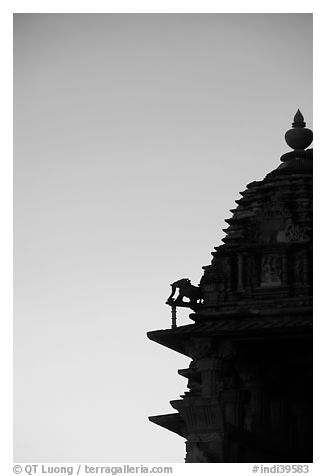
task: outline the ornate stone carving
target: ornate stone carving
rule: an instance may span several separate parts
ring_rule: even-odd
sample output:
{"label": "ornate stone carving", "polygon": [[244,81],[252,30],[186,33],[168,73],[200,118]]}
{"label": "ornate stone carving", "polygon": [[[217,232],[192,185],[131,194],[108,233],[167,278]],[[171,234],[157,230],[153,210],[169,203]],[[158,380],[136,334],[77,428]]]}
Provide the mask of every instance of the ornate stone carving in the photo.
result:
{"label": "ornate stone carving", "polygon": [[261,268],[261,286],[264,287],[273,286],[277,286],[282,284],[282,260],[281,256],[275,255],[267,255],[262,257]]}
{"label": "ornate stone carving", "polygon": [[295,254],[294,260],[294,264],[293,268],[294,272],[294,282],[295,284],[304,285],[305,283],[305,266],[306,252],[305,250],[301,250]]}
{"label": "ornate stone carving", "polygon": [[307,232],[305,228],[298,225],[290,224],[287,228],[285,232],[285,236],[286,236],[288,241],[293,242],[291,241],[298,242],[307,241],[309,238]]}
{"label": "ornate stone carving", "polygon": [[265,217],[271,218],[280,217],[288,217],[291,215],[289,209],[287,208],[279,197],[277,199],[275,196],[273,201],[269,201],[263,208],[262,211],[262,216]]}
{"label": "ornate stone carving", "polygon": [[[191,284],[191,281],[187,278],[183,278],[171,284],[172,291],[166,302],[166,304],[177,306],[189,307],[198,304],[201,298],[201,291],[200,287],[195,286]],[[178,290],[178,296],[175,298],[172,297],[175,295],[177,288]],[[184,297],[189,298],[189,303],[183,300]]]}
{"label": "ornate stone carving", "polygon": [[287,241],[285,235],[285,231],[288,225],[292,223],[291,218],[291,213],[281,200],[275,200],[264,205],[264,207],[258,212],[252,225],[252,232],[255,232],[254,241],[261,243],[269,243]]}
{"label": "ornate stone carving", "polygon": [[260,223],[256,237],[258,243],[263,243],[285,242],[289,240],[286,235],[286,230],[292,223],[290,219],[281,217],[282,218],[273,218],[266,220],[263,219]]}

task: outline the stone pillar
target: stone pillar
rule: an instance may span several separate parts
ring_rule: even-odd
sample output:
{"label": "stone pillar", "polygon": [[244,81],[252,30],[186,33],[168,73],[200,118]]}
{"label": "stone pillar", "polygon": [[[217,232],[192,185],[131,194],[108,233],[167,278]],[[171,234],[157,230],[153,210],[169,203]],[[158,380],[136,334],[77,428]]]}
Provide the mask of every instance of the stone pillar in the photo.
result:
{"label": "stone pillar", "polygon": [[282,256],[282,271],[281,278],[282,286],[287,286],[288,284],[288,263],[287,252],[285,249],[282,253],[281,258]]}
{"label": "stone pillar", "polygon": [[238,283],[237,287],[238,291],[243,291],[243,257],[240,253],[237,257],[238,279]]}
{"label": "stone pillar", "polygon": [[208,358],[203,358],[197,361],[198,368],[201,372],[202,386],[202,397],[215,397],[218,395],[219,387],[219,382],[220,382],[219,378],[221,366],[221,362],[216,358],[210,358],[206,357]]}
{"label": "stone pillar", "polygon": [[303,282],[305,286],[309,285],[310,284],[309,281],[310,281],[309,276],[309,267],[308,258],[306,250],[302,252],[303,266]]}
{"label": "stone pillar", "polygon": [[260,380],[256,380],[251,382],[252,383],[248,386],[251,396],[251,407],[252,417],[251,430],[259,433],[262,431],[263,417],[262,394],[262,386]]}

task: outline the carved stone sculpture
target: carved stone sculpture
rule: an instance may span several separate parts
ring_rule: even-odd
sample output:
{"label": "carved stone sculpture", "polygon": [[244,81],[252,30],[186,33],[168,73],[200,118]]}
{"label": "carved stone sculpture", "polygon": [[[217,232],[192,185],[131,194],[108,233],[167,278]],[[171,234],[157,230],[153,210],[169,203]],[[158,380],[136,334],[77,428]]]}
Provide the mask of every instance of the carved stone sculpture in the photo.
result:
{"label": "carved stone sculpture", "polygon": [[[171,284],[172,291],[166,302],[167,304],[177,306],[184,306],[184,307],[196,305],[201,298],[201,291],[200,287],[195,286],[191,284],[191,281],[187,278],[183,278]],[[179,294],[174,298],[176,292],[178,288]],[[189,302],[184,301],[183,298],[188,298]]]}
{"label": "carved stone sculpture", "polygon": [[304,285],[305,283],[305,266],[304,262],[305,258],[305,250],[304,250],[297,252],[295,256],[295,260],[293,270],[294,268],[294,282],[295,284]]}
{"label": "carved stone sculpture", "polygon": [[280,256],[268,255],[264,256],[262,260],[261,283],[262,286],[269,286],[280,285],[282,281],[281,282],[282,272],[282,264]]}

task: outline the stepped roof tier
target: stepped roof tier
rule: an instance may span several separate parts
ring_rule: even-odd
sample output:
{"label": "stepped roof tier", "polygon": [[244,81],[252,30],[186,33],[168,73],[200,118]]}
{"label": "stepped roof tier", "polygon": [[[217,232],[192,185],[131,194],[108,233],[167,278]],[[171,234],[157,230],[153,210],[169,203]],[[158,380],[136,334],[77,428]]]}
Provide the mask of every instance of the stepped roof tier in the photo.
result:
{"label": "stepped roof tier", "polygon": [[294,118],[293,127],[285,135],[287,142],[294,150],[281,156],[282,163],[262,180],[249,183],[245,191],[241,192],[242,198],[236,201],[238,207],[232,210],[233,216],[229,219],[225,220],[229,226],[225,230],[224,244],[214,249],[212,263],[204,268],[204,274],[200,283],[203,299],[195,314],[189,317],[195,319],[212,314],[219,315],[230,312],[239,313],[254,313],[260,309],[288,309],[311,305],[312,283],[311,255],[312,251],[312,191],[313,153],[312,149],[305,150],[297,147],[309,146],[312,140],[312,132],[306,127],[299,109]]}

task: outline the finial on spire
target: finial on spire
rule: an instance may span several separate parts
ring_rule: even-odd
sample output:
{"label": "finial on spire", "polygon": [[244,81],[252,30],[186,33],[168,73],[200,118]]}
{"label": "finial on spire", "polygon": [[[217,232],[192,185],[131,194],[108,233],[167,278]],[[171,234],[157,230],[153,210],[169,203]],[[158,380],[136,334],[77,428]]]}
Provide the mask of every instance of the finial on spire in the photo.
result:
{"label": "finial on spire", "polygon": [[289,129],[285,134],[285,138],[286,142],[292,149],[297,150],[303,150],[307,148],[312,142],[313,138],[313,134],[311,130],[306,128],[306,123],[304,122],[304,118],[299,108],[294,117],[294,121],[292,124],[292,129]]}
{"label": "finial on spire", "polygon": [[304,118],[300,110],[301,109],[298,109],[294,117],[294,121],[292,124],[292,126],[293,128],[298,127],[305,127],[306,125],[305,121],[304,123]]}

